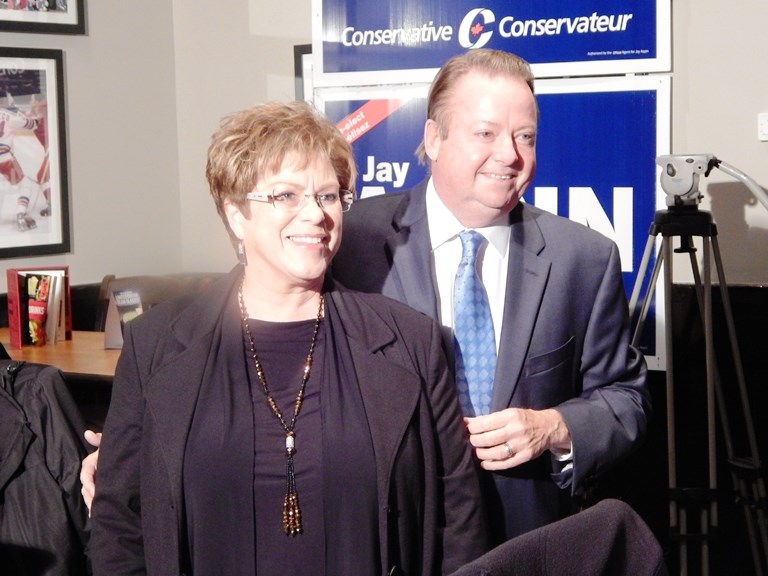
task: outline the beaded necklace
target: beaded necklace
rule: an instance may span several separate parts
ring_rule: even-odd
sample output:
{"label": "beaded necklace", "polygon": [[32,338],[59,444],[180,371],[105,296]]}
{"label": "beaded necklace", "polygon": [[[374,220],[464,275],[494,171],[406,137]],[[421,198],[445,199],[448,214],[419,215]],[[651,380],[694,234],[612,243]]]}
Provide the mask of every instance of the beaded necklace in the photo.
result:
{"label": "beaded necklace", "polygon": [[285,433],[286,471],[286,493],[284,499],[282,517],[282,526],[286,535],[294,536],[303,532],[301,513],[296,486],[293,459],[296,451],[295,444],[295,426],[303,401],[307,382],[310,376],[313,356],[324,308],[324,296],[320,294],[320,301],[309,351],[305,360],[301,383],[295,401],[291,420],[288,424],[272,395],[267,383],[263,368],[257,354],[254,341],[248,323],[248,315],[243,296],[243,284],[241,283],[238,294],[244,334],[255,369],[257,377],[260,383],[268,405],[282,427]]}

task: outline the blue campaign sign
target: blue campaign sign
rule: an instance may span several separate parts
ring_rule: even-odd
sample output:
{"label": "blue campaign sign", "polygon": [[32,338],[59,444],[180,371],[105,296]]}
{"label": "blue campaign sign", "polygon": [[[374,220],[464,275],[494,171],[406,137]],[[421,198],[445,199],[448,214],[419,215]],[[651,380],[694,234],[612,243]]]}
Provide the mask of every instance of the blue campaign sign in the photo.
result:
{"label": "blue campaign sign", "polygon": [[[612,238],[619,246],[627,296],[632,292],[656,210],[664,207],[664,194],[658,194],[656,156],[669,153],[670,86],[668,77],[640,77],[623,78],[543,80],[536,82],[537,97],[541,114],[537,142],[537,172],[524,200],[549,211],[582,223]],[[350,137],[360,173],[357,182],[358,196],[365,196],[408,189],[427,176],[427,168],[418,165],[414,152],[421,140],[425,117],[427,85],[417,87],[393,85],[330,91],[316,90],[316,102],[334,122],[356,117],[373,101],[389,98],[403,102],[380,122],[362,132],[352,132]],[[664,369],[663,347],[655,344],[663,341],[663,292],[657,288],[646,325],[648,329],[641,345],[652,369]]]}
{"label": "blue campaign sign", "polygon": [[519,2],[510,3],[506,0],[487,0],[480,5],[474,0],[415,0],[396,3],[373,0],[314,0],[321,7],[314,12],[320,17],[313,51],[317,57],[319,84],[334,85],[348,81],[345,76],[373,72],[435,70],[449,57],[466,50],[484,47],[514,52],[530,62],[537,77],[544,77],[667,71],[670,65],[670,0],[627,0],[616,2],[587,0]]}
{"label": "blue campaign sign", "polygon": [[[663,193],[659,199],[655,158],[669,149],[669,89],[668,78],[618,79],[615,86],[594,79],[586,92],[562,83],[555,92],[539,91],[538,100],[541,113],[537,143],[537,172],[525,199],[535,205],[593,228],[614,240],[619,248],[626,291],[629,298],[638,279],[638,272],[656,210],[664,205]],[[656,343],[660,338],[654,320],[661,312],[660,301],[651,302],[650,320],[646,325],[650,329],[640,345],[654,369],[662,363]],[[648,278],[639,278],[644,286]]]}
{"label": "blue campaign sign", "polygon": [[555,94],[541,94],[538,98],[541,116],[537,146],[538,169],[526,200],[555,213],[577,220],[610,236],[620,244],[625,271],[637,269],[641,255],[633,250],[634,246],[643,247],[648,234],[648,226],[634,226],[634,222],[651,224],[656,208],[656,182],[655,159],[658,153],[656,131],[657,95],[655,91],[646,91]]}

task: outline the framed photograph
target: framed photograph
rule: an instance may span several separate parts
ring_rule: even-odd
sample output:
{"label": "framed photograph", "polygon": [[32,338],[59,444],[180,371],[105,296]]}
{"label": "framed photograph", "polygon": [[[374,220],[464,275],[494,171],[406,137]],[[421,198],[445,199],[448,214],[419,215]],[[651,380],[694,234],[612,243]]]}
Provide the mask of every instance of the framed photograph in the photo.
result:
{"label": "framed photograph", "polygon": [[69,252],[70,248],[69,201],[68,192],[63,67],[63,52],[59,50],[46,50],[11,48],[0,48],[0,258],[22,257]]}
{"label": "framed photograph", "polygon": [[85,0],[0,0],[0,31],[60,34],[85,34]]}

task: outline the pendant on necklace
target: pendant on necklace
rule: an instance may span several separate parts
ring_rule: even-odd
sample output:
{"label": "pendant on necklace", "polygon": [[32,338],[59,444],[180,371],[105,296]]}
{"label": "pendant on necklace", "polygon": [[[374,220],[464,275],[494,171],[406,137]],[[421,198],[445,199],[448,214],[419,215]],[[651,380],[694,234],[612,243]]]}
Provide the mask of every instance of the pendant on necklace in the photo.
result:
{"label": "pendant on necklace", "polygon": [[282,520],[283,528],[285,535],[294,536],[299,534],[303,531],[302,518],[295,483],[295,477],[293,457],[295,450],[295,437],[293,431],[291,431],[286,434],[285,444],[286,448],[287,480],[287,488],[284,500]]}

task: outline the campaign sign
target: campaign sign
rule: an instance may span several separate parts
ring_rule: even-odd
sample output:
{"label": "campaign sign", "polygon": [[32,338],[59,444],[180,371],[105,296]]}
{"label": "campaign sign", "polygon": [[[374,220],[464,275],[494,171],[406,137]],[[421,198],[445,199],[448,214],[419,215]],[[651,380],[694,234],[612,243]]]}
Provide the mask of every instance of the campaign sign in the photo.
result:
{"label": "campaign sign", "polygon": [[[637,281],[647,291],[648,278],[637,278],[656,210],[665,208],[665,196],[659,189],[655,158],[669,150],[670,89],[669,78],[657,76],[615,79],[555,80],[537,83],[540,117],[537,141],[537,172],[525,199],[539,207],[581,223],[604,234],[616,242],[619,249],[626,292],[629,299]],[[663,286],[659,283],[652,301],[640,346],[652,369],[664,369],[663,347]],[[656,257],[652,253],[650,261],[652,267]]]}
{"label": "campaign sign", "polygon": [[[348,90],[346,99],[343,92],[335,93],[342,99],[326,99],[328,94],[319,102],[315,101],[336,124],[352,145],[359,173],[356,184],[357,196],[361,198],[411,188],[427,176],[427,167],[418,163],[415,153],[421,140],[426,114],[426,94],[429,86],[424,85],[419,87],[399,86],[371,89]],[[384,116],[375,113],[376,109],[385,111]]]}
{"label": "campaign sign", "polygon": [[314,0],[313,52],[317,57],[316,85],[363,84],[365,73],[403,71],[408,81],[425,80],[450,57],[467,50],[482,48],[500,49],[518,54],[531,64],[536,77],[579,76],[666,71],[670,69],[671,6],[669,0],[627,0],[612,2],[543,0],[510,3],[506,0],[414,0],[394,3],[377,0]]}
{"label": "campaign sign", "polygon": [[[655,157],[669,152],[670,84],[667,76],[620,78],[540,80],[535,83],[540,111],[536,175],[523,200],[541,208],[589,226],[614,240],[619,248],[628,299],[634,288],[656,210],[665,208],[664,193],[659,191]],[[409,189],[428,175],[427,168],[418,164],[414,152],[421,141],[426,109],[427,85],[394,85],[329,90],[315,89],[316,103],[337,125],[352,144],[359,170],[356,188],[359,197]],[[663,286],[660,282],[652,301],[641,346],[651,368],[664,369],[663,330]]]}

